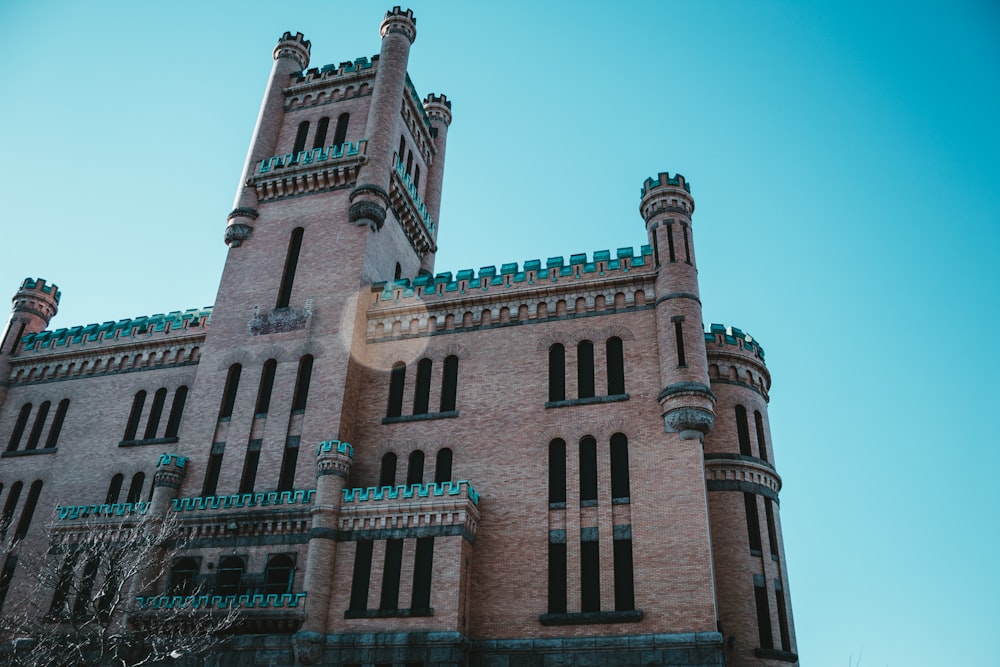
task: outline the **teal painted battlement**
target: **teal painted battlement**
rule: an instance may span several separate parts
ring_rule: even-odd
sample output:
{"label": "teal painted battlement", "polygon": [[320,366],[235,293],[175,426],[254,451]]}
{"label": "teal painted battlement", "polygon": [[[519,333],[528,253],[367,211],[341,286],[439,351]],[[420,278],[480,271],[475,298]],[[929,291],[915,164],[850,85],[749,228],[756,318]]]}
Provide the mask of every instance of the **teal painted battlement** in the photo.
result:
{"label": "teal painted battlement", "polygon": [[33,279],[29,277],[23,280],[20,290],[37,290],[54,297],[57,304],[61,298],[61,292],[55,284],[48,284],[43,278]]}
{"label": "teal painted battlement", "polygon": [[402,161],[397,161],[395,169],[397,173],[401,178],[411,197],[416,205],[418,213],[429,231],[433,232],[434,227],[434,223],[432,218],[428,212],[426,206],[418,193],[416,185],[412,181],[406,171]]}
{"label": "teal painted battlement", "polygon": [[705,333],[705,337],[706,343],[734,345],[750,351],[764,361],[764,351],[760,344],[750,335],[735,327],[727,327],[726,325],[714,323],[710,325],[710,331]]}
{"label": "teal painted battlement", "polygon": [[305,490],[260,492],[255,493],[235,494],[224,496],[208,496],[177,498],[172,499],[172,508],[174,512],[205,510],[236,509],[288,504],[310,504],[315,494],[314,488]]}
{"label": "teal painted battlement", "polygon": [[600,276],[612,271],[628,271],[633,267],[642,267],[651,264],[653,251],[650,245],[642,245],[637,255],[631,247],[618,248],[613,259],[609,250],[595,251],[591,260],[583,253],[571,255],[568,262],[561,256],[548,258],[543,269],[541,261],[536,259],[525,261],[522,268],[516,262],[502,264],[498,272],[496,265],[480,267],[478,274],[472,269],[461,270],[454,274],[450,272],[439,273],[434,276],[424,275],[411,279],[378,282],[373,285],[373,290],[381,290],[381,301],[390,301],[394,299],[396,290],[401,290],[400,298],[420,297],[441,294],[461,294],[473,289],[485,290],[491,287],[513,286],[522,284],[533,285],[542,281],[554,281],[566,277]]}
{"label": "teal painted battlement", "polygon": [[265,174],[277,169],[299,165],[307,165],[316,162],[322,162],[366,154],[367,144],[367,139],[363,138],[353,142],[347,142],[343,144],[317,148],[287,154],[270,156],[261,161],[258,174]]}
{"label": "teal painted battlement", "polygon": [[683,175],[679,174],[672,176],[667,172],[661,172],[654,178],[647,178],[642,186],[641,195],[644,197],[653,190],[662,187],[668,186],[683,187],[690,195],[691,191],[690,185]]}
{"label": "teal painted battlement", "polygon": [[24,351],[38,350],[104,340],[117,340],[139,335],[148,335],[182,329],[207,328],[213,307],[158,314],[95,324],[50,330],[26,335],[22,339]]}
{"label": "teal painted battlement", "polygon": [[377,55],[371,59],[364,57],[359,57],[352,61],[345,61],[338,64],[340,65],[330,64],[319,67],[310,68],[304,71],[300,71],[292,73],[296,83],[300,83],[338,77],[348,74],[353,74],[366,69],[371,69],[377,59]]}
{"label": "teal painted battlement", "polygon": [[128,515],[143,515],[148,511],[149,502],[139,502],[135,503],[126,503],[56,506],[57,520],[75,520],[81,518],[99,518],[122,517]]}
{"label": "teal painted battlement", "polygon": [[179,468],[184,468],[189,460],[189,458],[175,454],[164,453],[160,456],[156,466],[157,467],[174,464]]}
{"label": "teal painted battlement", "polygon": [[411,80],[408,73],[406,75],[406,83],[407,89],[421,116],[425,127],[430,128],[430,121],[423,106],[421,99],[416,90],[414,85]]}
{"label": "teal painted battlement", "polygon": [[469,481],[465,480],[449,482],[392,486],[347,488],[343,489],[344,503],[359,502],[388,499],[409,499],[460,495],[464,486],[467,490],[468,498],[478,507],[479,496]]}
{"label": "teal painted battlement", "polygon": [[354,451],[353,446],[345,441],[335,440],[330,440],[319,443],[317,454],[318,456],[324,453],[331,453],[335,450],[337,453],[344,454],[353,459]]}
{"label": "teal painted battlement", "polygon": [[230,595],[226,596],[210,595],[173,596],[169,595],[145,596],[137,596],[136,601],[140,611],[154,610],[185,609],[218,609],[241,608],[253,609],[282,608],[294,608],[299,606],[306,596],[306,592],[290,594],[274,594]]}

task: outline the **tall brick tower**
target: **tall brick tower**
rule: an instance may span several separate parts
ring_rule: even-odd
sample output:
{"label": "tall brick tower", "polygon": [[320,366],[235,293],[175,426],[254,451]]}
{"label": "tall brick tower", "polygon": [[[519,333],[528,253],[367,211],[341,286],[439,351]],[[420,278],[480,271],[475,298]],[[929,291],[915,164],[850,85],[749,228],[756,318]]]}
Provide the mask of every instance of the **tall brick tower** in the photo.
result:
{"label": "tall brick tower", "polygon": [[47,284],[45,280],[26,278],[12,299],[12,311],[0,342],[0,407],[5,401],[10,373],[10,356],[16,354],[23,336],[44,331],[57,312],[60,298],[60,293],[56,285]]}

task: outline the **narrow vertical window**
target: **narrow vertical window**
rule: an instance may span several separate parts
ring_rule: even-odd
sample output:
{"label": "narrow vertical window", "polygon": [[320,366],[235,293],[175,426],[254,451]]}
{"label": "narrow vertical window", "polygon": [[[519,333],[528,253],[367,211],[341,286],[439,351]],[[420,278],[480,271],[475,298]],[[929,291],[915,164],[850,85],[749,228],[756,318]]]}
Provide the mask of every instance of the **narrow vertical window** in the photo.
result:
{"label": "narrow vertical window", "polygon": [[145,390],[141,390],[135,394],[123,438],[124,441],[131,441],[135,440],[139,422],[143,408],[146,396]]}
{"label": "narrow vertical window", "polygon": [[70,552],[64,559],[60,567],[53,597],[50,607],[50,615],[60,617],[65,615],[67,611],[67,599],[69,594],[69,590],[72,583],[75,565],[78,556],[78,552]]}
{"label": "narrow vertical window", "polygon": [[621,339],[617,337],[612,337],[607,340],[606,345],[607,368],[608,396],[621,395],[625,394],[625,377],[623,351],[623,344]]}
{"label": "narrow vertical window", "polygon": [[654,253],[654,264],[657,269],[660,265],[659,249],[658,242],[658,234],[654,228],[651,235],[651,240]]}
{"label": "narrow vertical window", "polygon": [[[292,151],[292,153],[296,154],[303,150],[305,146],[309,128],[309,121],[301,121],[298,127],[296,136]],[[293,160],[297,158],[293,154]]]}
{"label": "narrow vertical window", "polygon": [[182,385],[176,389],[172,403],[166,427],[165,436],[169,438],[177,436],[185,404],[188,391],[187,387]]}
{"label": "narrow vertical window", "polygon": [[426,537],[417,539],[413,575],[411,603],[411,609],[422,610],[430,610],[430,599],[433,568],[433,551],[434,537]]}
{"label": "narrow vertical window", "polygon": [[565,506],[566,500],[566,443],[560,439],[554,439],[549,444],[549,504]]}
{"label": "narrow vertical window", "polygon": [[373,542],[369,540],[361,540],[356,542],[350,597],[349,609],[353,611],[362,611],[367,609],[373,549]]}
{"label": "narrow vertical window", "polygon": [[81,619],[87,615],[91,604],[91,596],[100,565],[100,559],[96,556],[89,557],[84,566],[80,585],[76,592],[76,598],[73,607],[73,616]]}
{"label": "narrow vertical window", "polygon": [[329,117],[322,117],[318,122],[313,144],[313,148],[321,148],[325,143],[330,120]]}
{"label": "narrow vertical window", "polygon": [[406,173],[408,176],[412,174],[413,156],[411,151],[407,151],[406,169]]}
{"label": "narrow vertical window", "polygon": [[435,466],[435,483],[451,482],[452,478],[452,458],[453,456],[451,448],[443,448],[437,452]]}
{"label": "narrow vertical window", "polygon": [[580,441],[579,449],[580,483],[580,498],[581,506],[587,503],[596,503],[598,495],[596,441],[593,437],[587,436]]}
{"label": "narrow vertical window", "polygon": [[394,280],[399,280],[401,279],[402,269],[401,264],[397,262],[395,266],[394,273]]}
{"label": "narrow vertical window", "polygon": [[613,542],[615,611],[631,611],[635,609],[632,539],[616,539]]}
{"label": "narrow vertical window", "polygon": [[[790,636],[784,592],[780,580],[776,579],[774,581],[775,586],[777,610],[779,626],[779,633],[782,651],[791,651],[791,645]],[[0,605],[2,605],[2,598],[0,598]]]}
{"label": "narrow vertical window", "polygon": [[762,414],[758,411],[754,410],[754,417],[757,439],[760,458],[765,461],[768,461],[765,433],[763,423]]}
{"label": "narrow vertical window", "polygon": [[155,392],[143,438],[147,440],[156,438],[156,436],[165,403],[167,392],[166,388],[160,388]]}
{"label": "narrow vertical window", "polygon": [[577,362],[578,398],[588,398],[595,396],[594,369],[594,355],[593,342],[586,340],[579,342],[577,349]]}
{"label": "narrow vertical window", "polygon": [[248,446],[246,451],[239,489],[239,494],[252,493],[254,489],[255,481],[259,462],[262,440],[258,439],[253,439],[248,442]]}
{"label": "narrow vertical window", "polygon": [[6,451],[16,451],[24,432],[32,407],[32,403],[25,403],[21,408],[18,414]]}
{"label": "narrow vertical window", "polygon": [[395,482],[397,462],[397,456],[391,452],[386,454],[382,457],[379,478],[379,487],[395,486]]}
{"label": "narrow vertical window", "polygon": [[611,490],[612,500],[618,502],[627,501],[630,497],[630,482],[627,438],[624,434],[616,433],[611,437],[610,450]]}
{"label": "narrow vertical window", "polygon": [[18,559],[17,555],[8,555],[5,561],[2,571],[0,571],[0,611],[2,611],[10,586]]}
{"label": "narrow vertical window", "polygon": [[277,490],[280,491],[289,491],[293,489],[300,441],[300,436],[287,436],[282,459]]}
{"label": "narrow vertical window", "polygon": [[779,558],[779,549],[777,533],[772,500],[770,498],[764,497],[766,526],[768,533],[770,556],[776,560]]}
{"label": "narrow vertical window", "polygon": [[11,486],[3,511],[2,515],[0,515],[0,537],[6,534],[7,529],[13,521],[13,516],[15,512],[23,486],[22,481],[17,481]]}
{"label": "narrow vertical window", "polygon": [[338,118],[332,144],[338,146],[344,144],[346,140],[349,118],[349,114],[345,112],[339,115]]}
{"label": "narrow vertical window", "polygon": [[20,322],[17,334],[13,337],[13,341],[10,347],[9,351],[10,355],[16,353],[18,346],[21,341],[24,331],[26,327],[26,322]]}
{"label": "narrow vertical window", "polygon": [[304,231],[302,227],[297,227],[292,232],[290,239],[284,267],[279,288],[276,304],[276,308],[286,308],[289,306],[292,288],[299,258]]}
{"label": "narrow vertical window", "polygon": [[447,412],[454,411],[456,407],[457,386],[459,358],[454,355],[450,355],[444,360],[442,382],[442,388],[440,408],[441,412]]}
{"label": "narrow vertical window", "polygon": [[142,490],[144,485],[145,477],[144,472],[136,472],[131,481],[129,490],[126,499],[126,503],[137,503],[141,500]]}
{"label": "narrow vertical window", "polygon": [[773,649],[773,639],[771,621],[766,586],[764,578],[760,575],[754,575],[754,587],[755,601],[759,638],[759,647],[763,649]]}
{"label": "narrow vertical window", "polygon": [[758,509],[755,494],[745,492],[744,495],[746,520],[750,550],[752,555],[761,555],[762,550],[759,519]]}
{"label": "narrow vertical window", "polygon": [[668,248],[669,262],[676,262],[675,249],[673,230],[673,224],[669,222],[666,224],[667,232]]}
{"label": "narrow vertical window", "polygon": [[301,412],[305,411],[308,396],[314,357],[311,355],[305,355],[300,360],[297,375],[295,389],[293,397],[292,413]]}
{"label": "narrow vertical window", "polygon": [[70,399],[63,399],[57,406],[56,412],[45,443],[45,448],[50,449],[56,447],[70,402]]}
{"label": "narrow vertical window", "polygon": [[689,238],[688,231],[688,226],[682,222],[681,225],[683,232],[683,237],[686,259],[686,264],[692,264],[691,258]]}
{"label": "narrow vertical window", "polygon": [[401,415],[406,366],[401,362],[397,362],[392,367],[390,375],[390,382],[387,411],[387,417],[398,417]]}
{"label": "narrow vertical window", "polygon": [[269,359],[264,364],[260,380],[255,408],[255,416],[261,416],[268,414],[277,362],[273,359]]}
{"label": "narrow vertical window", "polygon": [[414,186],[419,189],[420,179],[420,167],[418,163],[414,167],[414,171],[413,182]]}
{"label": "narrow vertical window", "polygon": [[427,414],[429,406],[429,398],[432,367],[432,360],[425,358],[419,361],[417,367],[417,376],[414,396],[413,415]]}
{"label": "narrow vertical window", "polygon": [[549,349],[549,401],[552,402],[565,400],[565,350],[563,344],[553,344]]}
{"label": "narrow vertical window", "polygon": [[40,405],[37,413],[24,450],[35,450],[39,442],[40,438],[51,404],[48,400]]}
{"label": "narrow vertical window", "polygon": [[740,454],[747,456],[752,456],[751,446],[747,420],[747,413],[744,406],[737,404],[735,407],[735,415],[737,430]]}
{"label": "narrow vertical window", "polygon": [[23,539],[27,535],[38,501],[42,486],[42,481],[36,480],[32,484],[24,507],[13,538],[15,541]]}
{"label": "narrow vertical window", "polygon": [[214,496],[216,492],[218,481],[220,475],[225,446],[224,442],[213,443],[206,470],[206,473],[203,485],[202,496]]}
{"label": "narrow vertical window", "polygon": [[242,367],[238,362],[229,367],[220,404],[219,421],[228,420],[231,418],[239,385]]}
{"label": "narrow vertical window", "polygon": [[399,592],[403,545],[403,539],[388,539],[386,542],[384,564],[379,608],[384,610],[391,609],[398,609]]}
{"label": "narrow vertical window", "polygon": [[241,557],[233,556],[222,558],[218,566],[218,571],[216,582],[215,594],[222,596],[231,596],[240,595],[243,591],[242,581],[246,565]]}
{"label": "narrow vertical window", "polygon": [[420,450],[415,450],[410,455],[408,461],[406,483],[407,486],[423,483],[424,458],[424,453]]}
{"label": "narrow vertical window", "polygon": [[675,338],[678,366],[686,366],[686,362],[684,346],[683,329],[683,317],[674,318]]}
{"label": "narrow vertical window", "polygon": [[404,159],[406,142],[405,144],[405,137],[401,136],[399,146],[397,160],[398,160],[398,164],[402,164]]}
{"label": "narrow vertical window", "polygon": [[113,476],[109,486],[105,501],[105,504],[114,504],[118,502],[122,485],[125,477],[120,473]]}
{"label": "narrow vertical window", "polygon": [[566,613],[567,609],[567,546],[563,535],[563,542],[550,541],[548,545],[548,613]]}
{"label": "narrow vertical window", "polygon": [[581,612],[595,612],[600,611],[600,566],[599,543],[596,539],[591,541],[581,541],[580,561],[581,569]]}

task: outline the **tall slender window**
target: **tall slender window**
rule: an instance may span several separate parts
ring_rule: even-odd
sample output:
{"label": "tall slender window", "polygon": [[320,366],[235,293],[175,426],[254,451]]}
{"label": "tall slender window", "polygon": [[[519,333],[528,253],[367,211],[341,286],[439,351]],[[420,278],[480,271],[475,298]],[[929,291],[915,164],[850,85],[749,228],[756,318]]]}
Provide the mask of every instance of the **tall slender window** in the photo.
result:
{"label": "tall slender window", "polygon": [[596,440],[589,435],[581,439],[579,446],[580,486],[580,499],[581,505],[588,503],[596,503],[598,495]]}
{"label": "tall slender window", "polygon": [[680,223],[683,231],[683,236],[686,259],[687,264],[692,264],[688,231],[688,226],[684,223]]}
{"label": "tall slender window", "polygon": [[145,476],[143,472],[136,472],[131,481],[129,490],[126,499],[126,503],[137,503],[140,501],[144,484]]}
{"label": "tall slender window", "polygon": [[304,228],[298,227],[292,231],[290,239],[284,267],[278,293],[276,304],[276,308],[287,308],[289,304],[304,232]]}
{"label": "tall slender window", "polygon": [[51,404],[48,400],[40,405],[37,413],[24,450],[35,450],[39,442],[40,438]]}
{"label": "tall slender window", "polygon": [[42,481],[36,480],[30,487],[29,493],[14,535],[14,540],[18,540],[22,539],[27,535],[38,501],[42,486]]}
{"label": "tall slender window", "polygon": [[762,416],[761,412],[754,410],[754,417],[757,439],[760,458],[765,461],[768,461],[766,442]]}
{"label": "tall slender window", "polygon": [[424,458],[424,453],[420,450],[415,450],[410,455],[408,461],[406,483],[407,486],[423,483]]}
{"label": "tall slender window", "polygon": [[143,438],[147,440],[155,438],[158,430],[160,421],[165,403],[167,392],[166,388],[160,388],[155,393]]}
{"label": "tall slender window", "polygon": [[549,348],[549,402],[565,400],[565,350],[563,345],[556,343]]}
{"label": "tall slender window", "polygon": [[113,476],[109,486],[105,501],[105,504],[113,504],[118,502],[124,479],[123,475],[119,473]]}
{"label": "tall slender window", "polygon": [[277,362],[273,359],[269,359],[264,364],[258,390],[257,400],[255,407],[255,415],[264,415],[268,414]]}
{"label": "tall slender window", "polygon": [[[784,593],[780,580],[774,579],[777,609],[781,647],[782,651],[791,651],[791,644]],[[2,604],[2,598],[0,598],[0,604]]]}
{"label": "tall slender window", "polygon": [[613,539],[615,611],[630,611],[635,609],[632,541],[630,537],[626,539]]}
{"label": "tall slender window", "polygon": [[442,448],[437,452],[435,464],[435,476],[434,481],[437,483],[450,482],[452,479],[452,460],[453,456],[451,448]]}
{"label": "tall slender window", "polygon": [[564,506],[566,502],[566,443],[560,439],[554,439],[549,444],[549,505],[560,504]]}
{"label": "tall slender window", "polygon": [[415,187],[419,189],[420,179],[420,167],[417,163],[414,167],[413,183]]}
{"label": "tall slender window", "polygon": [[18,559],[17,555],[8,555],[5,561],[2,571],[0,571],[0,611],[2,611],[4,604],[16,566]]}
{"label": "tall slender window", "polygon": [[740,454],[747,456],[752,456],[748,426],[746,409],[741,405],[735,405],[735,414]]}
{"label": "tall slender window", "polygon": [[758,625],[759,639],[759,646],[763,649],[773,649],[773,637],[766,585],[763,576],[759,575],[754,575],[754,586],[755,602]]}
{"label": "tall slender window", "polygon": [[55,616],[64,616],[68,610],[67,602],[70,586],[71,588],[74,572],[75,564],[78,557],[78,552],[74,551],[67,554],[62,563],[59,570],[56,586],[50,608],[50,615]]}
{"label": "tall slender window", "polygon": [[288,555],[280,554],[269,558],[265,567],[264,578],[264,593],[279,595],[291,593],[294,577],[294,563]]}
{"label": "tall slender window", "polygon": [[456,410],[456,403],[458,372],[459,358],[454,355],[450,355],[444,360],[442,382],[442,389],[440,407],[441,412],[447,412]]}
{"label": "tall slender window", "polygon": [[411,175],[412,173],[413,158],[412,151],[408,151],[407,154],[406,167],[406,171],[407,175]]}
{"label": "tall slender window", "polygon": [[391,609],[398,609],[399,592],[403,545],[403,539],[387,539],[386,543],[380,602],[379,608],[384,610]]}
{"label": "tall slender window", "polygon": [[332,144],[338,146],[344,144],[346,140],[349,118],[349,114],[345,112],[339,115],[338,118]]}
{"label": "tall slender window", "polygon": [[300,441],[300,436],[287,436],[282,459],[277,490],[280,491],[288,491],[293,489]]}
{"label": "tall slender window", "polygon": [[310,384],[314,357],[311,355],[306,355],[301,358],[299,363],[292,406],[292,413],[304,411],[306,407]]}
{"label": "tall slender window", "polygon": [[50,449],[56,447],[70,402],[70,399],[63,399],[57,406],[56,412],[45,443],[45,448]]}
{"label": "tall slender window", "polygon": [[607,339],[606,346],[608,385],[608,395],[612,396],[625,394],[625,377],[623,353],[623,344],[621,339],[617,337]]}
{"label": "tall slender window", "polygon": [[581,612],[595,612],[600,611],[600,565],[599,542],[594,539],[581,541],[580,561],[581,571]]}
{"label": "tall slender window", "polygon": [[182,385],[176,389],[171,406],[165,433],[165,437],[176,437],[178,433],[180,422],[182,417],[188,391],[187,387]]}
{"label": "tall slender window", "polygon": [[11,487],[9,491],[2,515],[0,515],[0,537],[6,534],[7,529],[13,521],[13,516],[15,512],[23,486],[22,481],[17,481]]}
{"label": "tall slender window", "polygon": [[25,403],[21,408],[18,414],[6,451],[16,451],[19,445],[32,408],[32,403]]}
{"label": "tall slender window", "polygon": [[390,375],[390,384],[387,411],[387,417],[397,417],[401,415],[406,366],[402,362],[398,362],[393,365]]}
{"label": "tall slender window", "polygon": [[561,542],[549,540],[548,549],[548,613],[566,613],[567,609],[567,547],[564,534]]}
{"label": "tall slender window", "polygon": [[399,146],[397,159],[399,164],[403,163],[405,152],[405,137],[401,136]]}
{"label": "tall slender window", "polygon": [[397,458],[396,454],[390,452],[385,454],[382,458],[381,462],[379,480],[379,487],[391,486],[395,486],[395,482],[397,462]]}
{"label": "tall slender window", "polygon": [[218,420],[230,420],[234,408],[241,375],[242,367],[238,362],[229,367],[223,391]]}
{"label": "tall slender window", "polygon": [[745,510],[749,542],[752,555],[760,555],[762,547],[761,542],[760,527],[758,509],[756,499],[756,495],[752,493],[744,492]]}
{"label": "tall slender window", "polygon": [[246,451],[239,489],[239,493],[244,494],[253,492],[259,462],[262,440],[258,439],[252,439],[248,442],[248,446]]}
{"label": "tall slender window", "polygon": [[656,268],[660,268],[660,260],[658,240],[658,235],[654,227],[651,237],[652,244],[654,255],[654,264]]}
{"label": "tall slender window", "polygon": [[362,611],[367,608],[373,550],[373,542],[369,540],[358,540],[356,544],[351,587],[349,609],[355,611]]}
{"label": "tall slender window", "polygon": [[686,366],[683,332],[683,317],[674,318],[676,352],[677,354],[678,366]]}
{"label": "tall slender window", "polygon": [[296,154],[304,149],[309,129],[309,121],[301,121],[298,127],[295,141],[293,146],[292,153]]}
{"label": "tall slender window", "polygon": [[579,398],[588,398],[595,396],[594,369],[594,354],[593,343],[587,339],[579,343],[577,347],[577,371]]}
{"label": "tall slender window", "polygon": [[676,262],[675,252],[675,248],[673,230],[673,224],[668,222],[666,225],[667,231],[669,262]]}
{"label": "tall slender window", "polygon": [[412,587],[411,609],[430,610],[430,603],[433,563],[433,537],[426,537],[416,539],[416,548],[414,564]]}
{"label": "tall slender window", "polygon": [[124,441],[131,441],[135,439],[146,396],[145,390],[141,390],[135,394],[123,438]]}
{"label": "tall slender window", "polygon": [[432,362],[429,358],[424,358],[419,361],[417,367],[417,376],[414,396],[413,415],[427,414],[429,407],[429,397],[431,380]]}
{"label": "tall slender window", "polygon": [[770,555],[776,560],[779,556],[779,549],[776,525],[773,508],[772,499],[764,497],[766,523],[768,534]]}
{"label": "tall slender window", "polygon": [[329,117],[322,117],[318,122],[313,144],[313,148],[322,148],[325,142],[330,120]]}
{"label": "tall slender window", "polygon": [[203,485],[202,496],[215,496],[224,454],[225,442],[217,442],[212,445],[211,451],[206,469],[206,473]]}
{"label": "tall slender window", "polygon": [[628,453],[628,442],[626,436],[620,433],[616,433],[611,437],[610,450],[611,492],[613,500],[627,500],[630,496],[630,483]]}
{"label": "tall slender window", "polygon": [[84,617],[88,612],[91,605],[91,596],[100,565],[100,559],[96,556],[89,557],[84,566],[80,585],[76,592],[76,599],[73,606],[73,615],[78,618]]}

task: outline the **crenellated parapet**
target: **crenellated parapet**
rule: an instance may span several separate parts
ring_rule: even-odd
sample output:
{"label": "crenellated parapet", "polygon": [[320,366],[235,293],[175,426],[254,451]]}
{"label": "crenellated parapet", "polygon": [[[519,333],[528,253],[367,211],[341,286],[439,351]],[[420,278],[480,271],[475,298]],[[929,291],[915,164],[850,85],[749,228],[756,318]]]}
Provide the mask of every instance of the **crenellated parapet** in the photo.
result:
{"label": "crenellated parapet", "polygon": [[214,595],[201,595],[179,596],[168,595],[136,596],[137,608],[142,611],[184,609],[203,610],[246,609],[285,609],[298,607],[304,603],[307,592],[280,594]]}
{"label": "crenellated parapet", "polygon": [[384,19],[380,27],[380,34],[384,39],[387,35],[394,34],[400,34],[407,38],[412,44],[416,37],[416,20],[411,9],[402,10],[400,6],[395,6],[386,13]]}
{"label": "crenellated parapet", "polygon": [[347,488],[343,489],[343,500],[345,504],[359,502],[429,498],[449,496],[461,496],[469,498],[474,505],[478,505],[479,496],[467,480],[445,482],[392,486]]}
{"label": "crenellated parapet", "polygon": [[712,382],[737,383],[746,385],[760,394],[765,400],[769,400],[769,391],[771,384],[771,375],[765,364],[763,348],[754,338],[737,328],[719,324],[711,324],[709,332],[705,332],[706,350],[709,363],[709,376]]}
{"label": "crenellated parapet", "polygon": [[22,339],[24,351],[41,351],[93,343],[116,342],[143,337],[153,337],[158,334],[185,333],[189,331],[206,329],[210,320],[212,307],[201,308],[119,320],[118,322],[108,321],[101,324],[91,324],[29,334]]}
{"label": "crenellated parapet", "polygon": [[371,59],[367,57],[359,57],[352,61],[345,61],[338,64],[329,64],[291,74],[294,79],[293,85],[305,83],[347,78],[371,70],[378,60],[378,56],[374,55]]}
{"label": "crenellated parapet", "polygon": [[346,480],[349,474],[353,457],[354,449],[349,443],[338,440],[330,440],[319,444],[317,452],[317,476],[334,475]]}
{"label": "crenellated parapet", "polygon": [[450,125],[452,121],[452,102],[448,100],[446,95],[438,95],[431,92],[423,101],[422,106],[429,120],[434,120],[439,121],[446,125]]}
{"label": "crenellated parapet", "polygon": [[213,496],[207,496],[176,498],[172,500],[172,508],[174,512],[197,511],[212,511],[242,509],[247,509],[285,505],[307,505],[312,503],[315,493],[313,489],[299,490],[262,492]]}
{"label": "crenellated parapet", "polygon": [[728,351],[724,346],[732,346],[749,356],[758,359],[760,363],[764,364],[764,350],[752,336],[735,327],[713,323],[705,334],[706,345],[713,344]]}
{"label": "crenellated parapet", "polygon": [[274,60],[281,58],[290,58],[297,62],[300,70],[306,69],[309,63],[311,48],[311,42],[305,39],[303,34],[297,32],[293,35],[290,31],[286,31],[279,39],[273,53]]}
{"label": "crenellated parapet", "polygon": [[116,518],[143,515],[148,511],[149,502],[140,501],[135,503],[125,503],[77,505],[57,505],[55,509],[57,521],[74,521],[78,519]]}
{"label": "crenellated parapet", "polygon": [[345,536],[364,534],[373,535],[384,534],[388,531],[431,531],[441,535],[460,535],[473,542],[481,514],[478,508],[479,496],[468,481],[461,481],[389,487],[376,487],[344,489],[338,525],[338,533]]}

